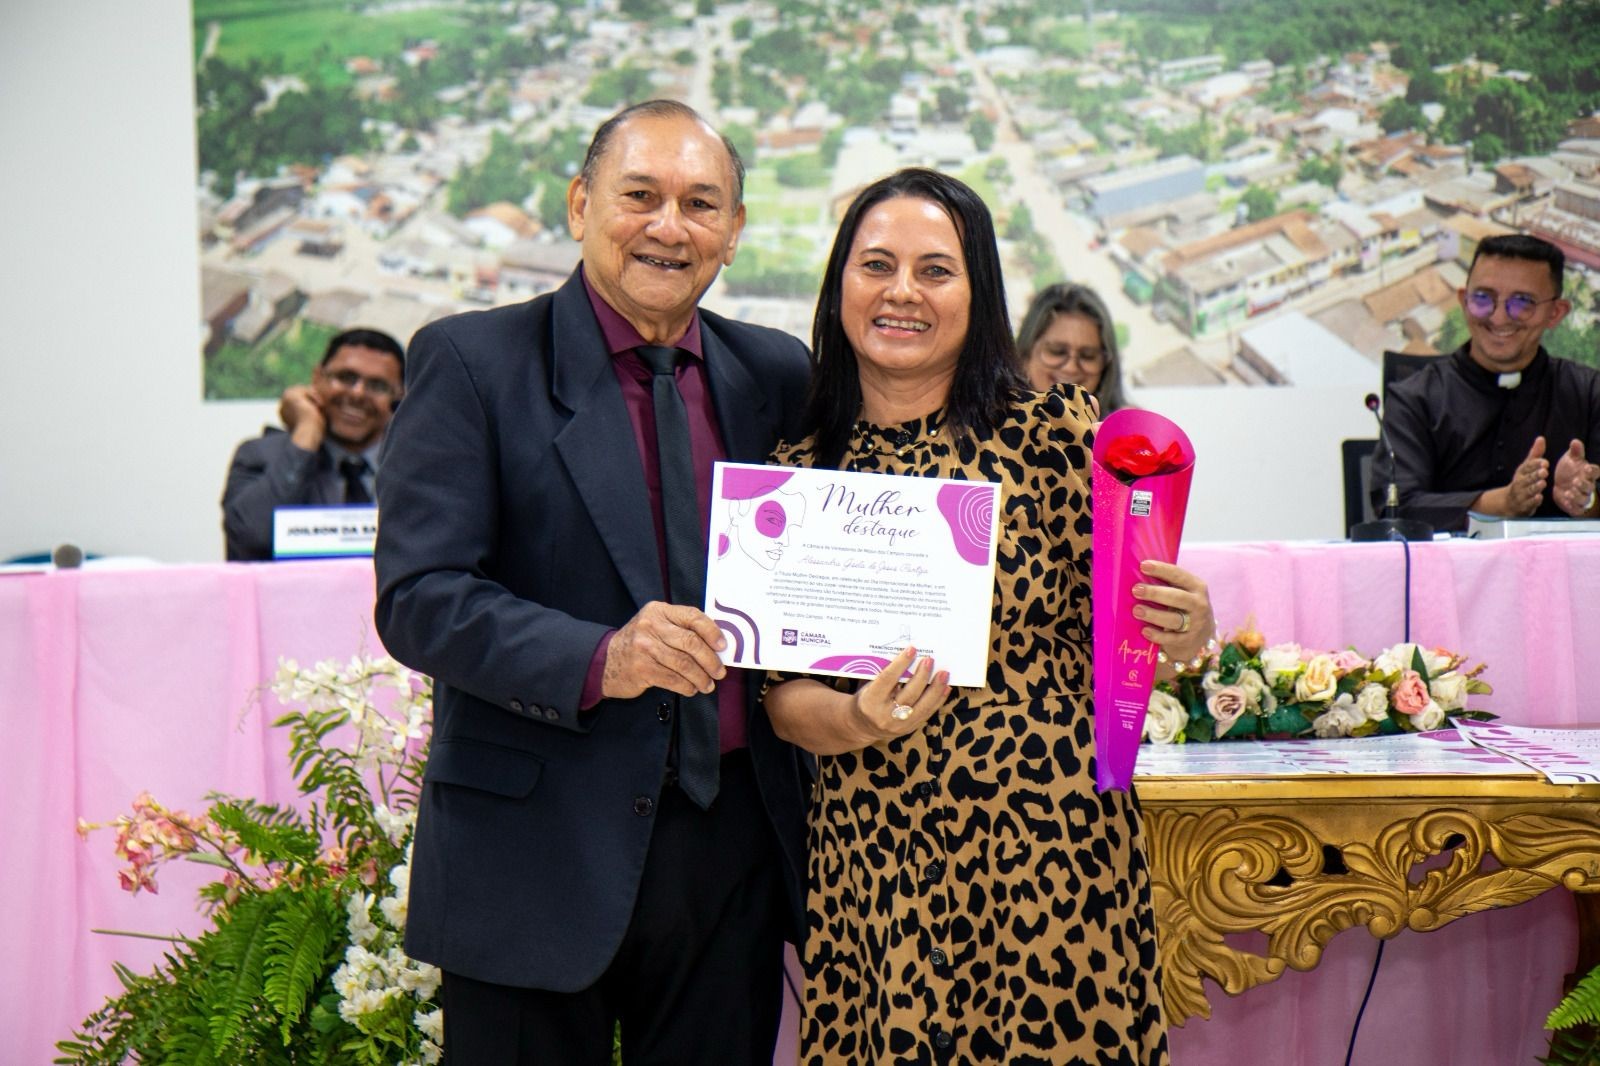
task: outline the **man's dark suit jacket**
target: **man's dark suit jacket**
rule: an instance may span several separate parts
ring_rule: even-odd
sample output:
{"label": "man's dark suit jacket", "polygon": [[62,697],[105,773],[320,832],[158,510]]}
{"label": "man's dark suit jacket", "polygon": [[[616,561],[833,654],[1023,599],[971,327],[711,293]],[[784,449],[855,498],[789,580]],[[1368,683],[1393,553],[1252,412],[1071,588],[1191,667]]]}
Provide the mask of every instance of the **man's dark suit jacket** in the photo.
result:
{"label": "man's dark suit jacket", "polygon": [[[579,711],[578,702],[593,652],[605,631],[625,624],[647,601],[664,599],[660,561],[641,461],[619,384],[581,278],[575,273],[560,290],[516,306],[453,316],[421,329],[408,349],[408,394],[387,435],[379,494],[377,630],[390,654],[435,679],[435,722],[411,869],[406,950],[415,957],[477,980],[560,991],[582,990],[602,976],[627,928],[650,841],[672,727],[658,718],[661,689]],[[797,426],[810,372],[805,347],[787,334],[702,313],[702,336],[710,390],[730,460],[759,462]],[[749,745],[765,805],[781,844],[796,936],[803,927],[804,776],[797,751],[778,740],[758,702],[760,677],[748,677]]]}
{"label": "man's dark suit jacket", "polygon": [[261,436],[241,442],[233,455],[222,501],[226,554],[228,561],[256,561],[273,559],[274,508],[281,506],[300,505],[337,505],[343,502],[342,496],[326,499],[320,475],[333,465],[326,448],[319,449],[308,462],[303,451],[292,444],[290,433],[268,426]]}

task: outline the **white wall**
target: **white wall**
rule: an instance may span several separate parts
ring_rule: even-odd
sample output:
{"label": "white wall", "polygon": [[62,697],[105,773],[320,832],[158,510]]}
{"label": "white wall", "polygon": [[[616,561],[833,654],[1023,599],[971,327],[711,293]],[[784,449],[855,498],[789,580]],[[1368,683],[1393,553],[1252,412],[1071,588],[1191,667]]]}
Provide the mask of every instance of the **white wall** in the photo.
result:
{"label": "white wall", "polygon": [[[194,175],[192,33],[188,0],[3,0],[0,9],[0,319],[0,559],[70,541],[92,551],[178,561],[221,559],[219,501],[230,449],[273,417],[274,403],[203,403],[201,387]],[[1329,538],[1341,535],[1339,439],[1372,435],[1360,389],[1318,390],[1148,390],[1135,400],[1184,424],[1199,454],[1188,539]]]}

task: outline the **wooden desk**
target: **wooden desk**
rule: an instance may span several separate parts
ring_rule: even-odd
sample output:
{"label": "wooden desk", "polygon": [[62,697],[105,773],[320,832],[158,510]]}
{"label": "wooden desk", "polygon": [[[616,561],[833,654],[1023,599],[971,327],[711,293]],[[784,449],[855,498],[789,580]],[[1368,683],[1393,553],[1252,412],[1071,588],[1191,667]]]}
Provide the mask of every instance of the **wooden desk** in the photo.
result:
{"label": "wooden desk", "polygon": [[[1600,786],[1557,786],[1531,774],[1464,777],[1389,777],[1343,776],[1256,778],[1140,777],[1136,783],[1144,812],[1169,1023],[1212,1016],[1202,979],[1208,976],[1232,996],[1280,977],[1286,968],[1312,970],[1333,935],[1360,924],[1382,939],[1406,930],[1431,931],[1469,914],[1525,902],[1553,888],[1600,894]],[[1579,896],[1579,975],[1597,961],[1597,896]],[[1255,954],[1225,939],[1228,934],[1265,933],[1266,953]]]}

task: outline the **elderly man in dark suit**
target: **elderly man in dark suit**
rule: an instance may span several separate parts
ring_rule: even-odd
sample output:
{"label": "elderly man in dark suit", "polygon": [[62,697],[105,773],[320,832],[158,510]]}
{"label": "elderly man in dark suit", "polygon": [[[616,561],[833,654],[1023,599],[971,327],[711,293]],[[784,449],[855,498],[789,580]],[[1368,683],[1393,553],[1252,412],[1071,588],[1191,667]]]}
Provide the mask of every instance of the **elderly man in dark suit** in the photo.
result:
{"label": "elderly man in dark suit", "polygon": [[699,299],[734,254],[743,225],[742,166],[732,146],[685,105],[659,100],[625,110],[600,127],[568,195],[569,228],[582,244],[582,264],[561,290],[512,307],[451,317],[424,328],[412,341],[407,399],[390,430],[380,491],[377,629],[389,651],[436,680],[436,721],[413,854],[407,951],[442,968],[449,1064],[609,1063],[613,1029],[620,1022],[625,1060],[652,1063],[770,1063],[781,1006],[781,942],[798,935],[803,836],[804,764],[774,735],[758,701],[759,681],[719,664],[722,636],[701,608],[712,461],[759,461],[797,423],[809,374],[808,354],[797,339],[699,310]]}

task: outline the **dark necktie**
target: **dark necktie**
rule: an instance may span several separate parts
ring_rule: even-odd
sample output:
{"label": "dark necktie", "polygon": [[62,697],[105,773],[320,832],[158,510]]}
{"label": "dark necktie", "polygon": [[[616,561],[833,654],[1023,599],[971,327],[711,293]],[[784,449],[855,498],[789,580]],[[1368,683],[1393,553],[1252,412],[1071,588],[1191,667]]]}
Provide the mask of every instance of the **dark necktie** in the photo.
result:
{"label": "dark necktie", "polygon": [[[676,348],[645,345],[637,348],[640,357],[653,373],[652,386],[669,586],[668,597],[672,603],[704,608],[705,530],[699,510],[687,412],[674,375],[679,353]],[[707,810],[716,796],[719,783],[719,746],[717,698],[715,693],[678,698],[677,733],[677,772],[680,787],[697,806]]]}
{"label": "dark necktie", "polygon": [[349,504],[369,504],[373,502],[364,480],[364,476],[368,470],[368,465],[364,458],[347,456],[339,460],[338,468],[344,482],[344,503]]}

